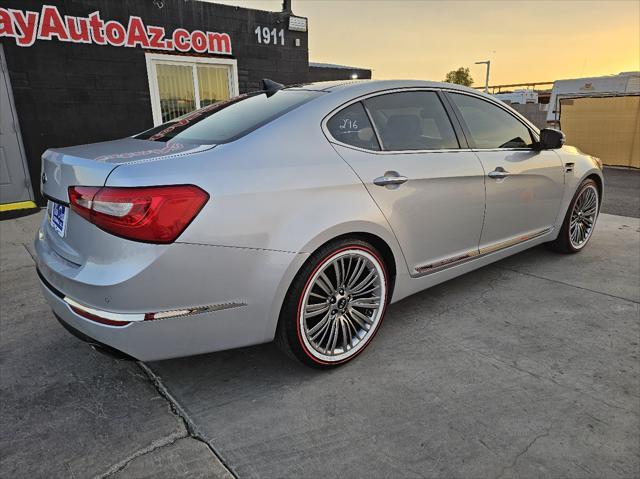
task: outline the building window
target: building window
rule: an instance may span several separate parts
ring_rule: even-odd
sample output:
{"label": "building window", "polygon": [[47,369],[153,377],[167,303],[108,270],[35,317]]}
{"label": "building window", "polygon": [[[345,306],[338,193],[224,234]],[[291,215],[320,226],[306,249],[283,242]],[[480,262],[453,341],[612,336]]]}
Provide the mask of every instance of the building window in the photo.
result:
{"label": "building window", "polygon": [[237,72],[236,60],[219,58],[193,57],[158,54],[146,54],[147,69],[149,82],[154,125],[161,124],[197,109],[238,95]]}

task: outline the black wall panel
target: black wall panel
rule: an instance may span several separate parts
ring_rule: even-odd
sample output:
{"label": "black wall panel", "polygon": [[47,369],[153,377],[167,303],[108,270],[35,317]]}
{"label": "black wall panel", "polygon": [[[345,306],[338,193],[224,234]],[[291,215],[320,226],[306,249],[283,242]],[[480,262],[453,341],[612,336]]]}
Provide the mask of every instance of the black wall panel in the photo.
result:
{"label": "black wall panel", "polygon": [[371,79],[372,75],[372,71],[369,69],[358,68],[338,67],[322,66],[322,67],[310,65],[309,70],[308,81],[313,82],[323,81],[344,80],[352,79],[352,75],[356,74],[358,79]]}

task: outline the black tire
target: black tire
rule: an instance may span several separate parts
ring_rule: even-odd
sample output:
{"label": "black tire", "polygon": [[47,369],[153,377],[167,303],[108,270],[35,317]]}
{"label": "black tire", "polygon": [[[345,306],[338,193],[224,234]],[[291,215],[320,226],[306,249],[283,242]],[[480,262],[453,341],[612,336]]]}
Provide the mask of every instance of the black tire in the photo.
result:
{"label": "black tire", "polygon": [[[386,266],[379,251],[372,245],[365,241],[355,238],[342,238],[325,244],[310,256],[298,273],[290,286],[282,306],[275,338],[276,345],[286,354],[313,368],[324,369],[334,368],[352,360],[368,346],[375,335],[384,317],[386,307],[390,299],[391,283]],[[315,275],[334,260],[336,255],[353,253],[354,252],[364,252],[379,263],[380,268],[375,270],[383,272],[380,281],[380,291],[385,291],[384,300],[380,302],[379,309],[376,313],[377,321],[365,334],[362,340],[362,344],[345,353],[351,355],[342,360],[323,360],[319,358],[320,352],[304,344],[310,340],[302,338],[301,325],[304,321],[301,317],[303,300],[308,287],[310,292],[314,287],[311,281]],[[346,283],[347,273],[342,280]],[[334,308],[329,304],[329,309]]]}
{"label": "black tire", "polygon": [[565,216],[558,237],[553,241],[546,244],[553,251],[564,254],[573,254],[582,250],[591,238],[591,232],[584,243],[578,247],[573,245],[570,236],[570,226],[572,213],[578,199],[586,189],[593,188],[595,189],[597,196],[597,209],[593,227],[595,227],[595,221],[599,212],[599,192],[598,187],[595,181],[591,179],[587,179],[583,181],[573,197]]}

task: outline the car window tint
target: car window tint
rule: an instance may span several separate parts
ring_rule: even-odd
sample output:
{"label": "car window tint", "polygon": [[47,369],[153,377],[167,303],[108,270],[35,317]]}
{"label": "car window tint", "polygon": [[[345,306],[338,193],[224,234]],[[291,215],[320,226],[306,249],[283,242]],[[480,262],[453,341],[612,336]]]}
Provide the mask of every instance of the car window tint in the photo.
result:
{"label": "car window tint", "polygon": [[380,148],[374,131],[362,104],[358,102],[347,107],[334,115],[327,123],[327,127],[330,133],[336,140],[346,144],[361,148],[378,151]]}
{"label": "car window tint", "polygon": [[367,99],[365,104],[379,133],[383,149],[392,151],[407,150],[456,149],[460,146],[448,116],[438,96],[435,92],[412,91],[386,94]]}
{"label": "car window tint", "polygon": [[528,148],[532,146],[532,139],[530,131],[526,126],[504,110],[486,101],[466,95],[458,94],[449,94],[461,114],[469,130],[477,148]]}
{"label": "car window tint", "polygon": [[215,144],[231,142],[268,123],[307,102],[323,94],[317,91],[289,90],[281,90],[271,94],[258,92],[240,96],[227,101],[218,102],[187,114],[138,135],[134,138],[161,141],[173,140],[187,143],[206,144]]}

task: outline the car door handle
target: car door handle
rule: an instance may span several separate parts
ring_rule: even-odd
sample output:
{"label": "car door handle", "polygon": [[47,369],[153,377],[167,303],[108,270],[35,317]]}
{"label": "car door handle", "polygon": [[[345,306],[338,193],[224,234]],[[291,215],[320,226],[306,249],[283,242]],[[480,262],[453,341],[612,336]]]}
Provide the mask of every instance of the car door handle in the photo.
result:
{"label": "car door handle", "polygon": [[511,174],[503,168],[501,167],[495,167],[497,168],[493,171],[489,172],[488,175],[490,178],[497,179],[501,179],[505,178]]}
{"label": "car door handle", "polygon": [[383,176],[373,179],[373,183],[378,186],[383,186],[400,185],[408,181],[408,177],[403,176],[399,175],[393,176],[389,174],[389,172]]}

